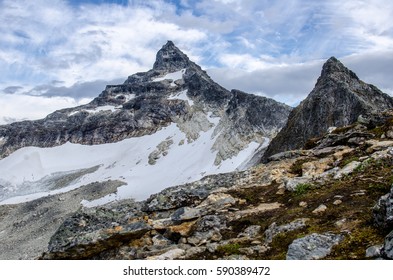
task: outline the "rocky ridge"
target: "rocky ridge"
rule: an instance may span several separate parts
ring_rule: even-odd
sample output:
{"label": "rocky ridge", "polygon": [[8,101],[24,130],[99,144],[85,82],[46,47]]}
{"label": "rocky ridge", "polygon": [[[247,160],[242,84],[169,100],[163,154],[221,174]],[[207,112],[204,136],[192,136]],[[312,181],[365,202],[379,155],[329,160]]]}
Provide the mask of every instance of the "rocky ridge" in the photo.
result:
{"label": "rocky ridge", "polygon": [[393,183],[393,137],[393,111],[382,114],[363,116],[351,126],[342,127],[324,135],[312,143],[315,147],[278,154],[267,164],[262,164],[245,171],[209,176],[197,182],[169,188],[141,202],[125,201],[95,208],[81,209],[66,220],[50,240],[48,251],[41,256],[45,259],[283,259],[343,259],[392,258],[392,234],[391,214]]}
{"label": "rocky ridge", "polygon": [[332,56],[324,65],[320,76],[314,88],[305,100],[302,101],[290,114],[286,125],[269,145],[263,157],[262,161],[266,161],[269,157],[277,153],[294,149],[302,148],[310,138],[322,136],[330,127],[340,127],[352,124],[357,120],[360,115],[372,112],[381,112],[387,109],[393,108],[393,98],[381,91],[373,85],[367,84],[359,79],[356,74],[347,68],[339,61]]}

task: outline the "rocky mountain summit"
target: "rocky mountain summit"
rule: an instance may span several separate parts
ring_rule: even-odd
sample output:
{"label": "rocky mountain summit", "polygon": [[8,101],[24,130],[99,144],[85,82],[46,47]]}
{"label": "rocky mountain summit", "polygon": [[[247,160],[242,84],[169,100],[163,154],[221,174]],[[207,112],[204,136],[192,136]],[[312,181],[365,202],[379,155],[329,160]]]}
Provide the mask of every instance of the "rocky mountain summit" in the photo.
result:
{"label": "rocky mountain summit", "polygon": [[[236,92],[230,92],[213,81],[199,66],[194,63],[169,40],[158,53],[152,70],[132,75],[122,85],[110,85],[96,98],[88,104],[73,108],[59,110],[38,121],[23,121],[0,127],[0,158],[7,156],[16,150],[26,146],[49,147],[60,145],[67,142],[91,145],[116,142],[128,138],[151,134],[171,123],[176,123],[187,136],[188,140],[195,140],[201,131],[206,131],[214,125],[207,119],[208,112],[212,118],[220,118],[220,123],[213,135],[220,135],[218,142],[229,138],[235,123],[237,132],[241,132],[238,138],[233,139],[231,143],[218,143],[214,146],[220,151],[216,162],[227,159],[238,152],[254,140],[260,143],[275,136],[285,123],[291,107],[263,97],[254,96],[246,98]],[[235,103],[239,110],[237,114],[232,113]],[[258,115],[254,115],[254,111],[259,111]],[[268,108],[268,115],[263,113]],[[266,107],[268,101],[269,108]]]}
{"label": "rocky mountain summit", "polygon": [[302,148],[310,138],[318,137],[324,134],[331,127],[339,127],[348,125],[354,123],[360,115],[372,112],[380,112],[393,107],[393,98],[381,91],[373,85],[367,84],[359,79],[356,74],[347,68],[339,61],[332,56],[324,65],[320,76],[314,88],[305,100],[302,101],[291,113],[285,126],[269,145],[264,155],[264,161],[274,154],[285,151]]}

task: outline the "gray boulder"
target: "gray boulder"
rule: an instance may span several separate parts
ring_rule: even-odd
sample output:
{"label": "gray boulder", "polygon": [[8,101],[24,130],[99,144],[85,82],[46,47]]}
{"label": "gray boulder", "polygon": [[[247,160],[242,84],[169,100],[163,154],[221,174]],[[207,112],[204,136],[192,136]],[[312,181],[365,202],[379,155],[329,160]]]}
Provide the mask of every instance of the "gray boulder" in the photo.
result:
{"label": "gray boulder", "polygon": [[306,226],[306,222],[310,219],[304,218],[300,218],[302,219],[297,219],[288,224],[286,224],[278,226],[275,222],[271,224],[264,234],[265,236],[265,243],[268,244],[272,242],[273,238],[279,234],[296,230],[300,228],[302,228]]}
{"label": "gray boulder", "polygon": [[339,244],[343,239],[343,235],[332,234],[328,233],[322,234],[313,233],[313,234],[295,240],[289,245],[286,258],[288,260],[312,260],[321,259],[329,255],[333,246]]}
{"label": "gray boulder", "polygon": [[382,256],[387,259],[393,259],[393,231],[391,231],[385,238],[384,246],[382,250]]}
{"label": "gray boulder", "polygon": [[381,249],[384,247],[381,245],[375,245],[366,249],[366,258],[377,258],[381,256]]}
{"label": "gray boulder", "polygon": [[393,225],[393,185],[389,193],[381,197],[376,204],[373,209],[374,218],[374,222],[379,226],[385,228],[391,228]]}

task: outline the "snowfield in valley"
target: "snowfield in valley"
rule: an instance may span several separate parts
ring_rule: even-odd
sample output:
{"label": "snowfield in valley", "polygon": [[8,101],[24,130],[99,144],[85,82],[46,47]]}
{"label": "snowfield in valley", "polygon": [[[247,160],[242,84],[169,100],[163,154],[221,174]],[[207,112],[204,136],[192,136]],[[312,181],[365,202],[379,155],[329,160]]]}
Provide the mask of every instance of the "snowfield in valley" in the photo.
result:
{"label": "snowfield in valley", "polygon": [[[234,171],[246,161],[260,145],[254,141],[236,156],[222,162],[219,166],[215,166],[214,162],[217,152],[211,149],[215,140],[212,136],[215,127],[206,132],[200,132],[199,138],[188,144],[185,134],[173,123],[154,134],[128,139],[115,143],[96,145],[86,145],[67,143],[60,146],[49,148],[26,147],[18,150],[0,161],[0,171],[1,175],[0,186],[2,193],[0,204],[11,204],[29,201],[48,195],[69,191],[90,183],[99,181],[118,180],[126,183],[113,194],[92,202],[84,201],[84,206],[93,206],[103,204],[115,200],[130,198],[138,200],[146,199],[152,194],[168,187],[198,180],[207,175]],[[52,190],[50,183],[47,190],[40,188],[34,188],[37,182],[48,181],[60,173],[75,172],[89,168],[92,169],[63,188]],[[149,164],[149,156],[161,142],[171,140],[167,152],[160,154],[154,164]],[[218,118],[209,117],[209,121],[215,124],[218,122]]]}

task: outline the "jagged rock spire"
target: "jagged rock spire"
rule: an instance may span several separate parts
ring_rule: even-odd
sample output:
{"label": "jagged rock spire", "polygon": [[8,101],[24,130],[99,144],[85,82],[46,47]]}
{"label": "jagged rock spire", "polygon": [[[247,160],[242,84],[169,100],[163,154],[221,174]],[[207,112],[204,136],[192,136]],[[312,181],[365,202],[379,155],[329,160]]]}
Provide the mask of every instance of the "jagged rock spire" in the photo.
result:
{"label": "jagged rock spire", "polygon": [[343,65],[337,58],[333,57],[330,57],[324,64],[322,68],[320,79],[333,78],[333,79],[342,78],[340,79],[346,78],[348,81],[348,77],[350,79],[354,79],[359,80],[359,79],[356,74]]}
{"label": "jagged rock spire", "polygon": [[344,66],[340,61],[332,56],[323,66],[321,74],[314,88],[305,100],[304,100],[291,112],[286,125],[270,143],[263,157],[262,161],[266,161],[271,155],[281,152],[301,148],[310,138],[322,136],[326,132],[329,127],[339,127],[348,125],[354,123],[361,114],[366,114],[370,112],[380,112],[387,109],[393,108],[393,98],[382,92],[374,86],[361,81],[356,74]]}
{"label": "jagged rock spire", "polygon": [[178,49],[172,41],[168,41],[158,52],[156,56],[156,60],[153,66],[153,69],[158,70],[163,70],[174,71],[189,67],[191,62],[187,56],[182,52]]}

